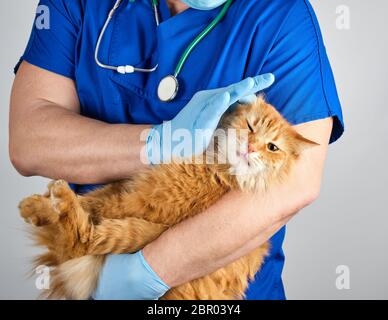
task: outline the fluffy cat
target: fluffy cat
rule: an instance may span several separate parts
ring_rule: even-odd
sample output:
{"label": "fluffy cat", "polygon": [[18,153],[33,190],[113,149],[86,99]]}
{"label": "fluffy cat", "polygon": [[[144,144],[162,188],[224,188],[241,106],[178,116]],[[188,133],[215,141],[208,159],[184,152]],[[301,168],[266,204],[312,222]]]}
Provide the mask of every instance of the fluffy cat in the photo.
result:
{"label": "fluffy cat", "polygon": [[[37,258],[34,264],[54,267],[51,276],[51,286],[47,293],[49,298],[88,299],[96,288],[99,273],[104,263],[104,255],[111,253],[132,253],[141,249],[170,227],[207,209],[229,191],[236,190],[247,192],[264,191],[269,186],[282,180],[288,173],[304,149],[317,145],[297,133],[292,127],[274,108],[259,97],[255,103],[240,106],[224,116],[220,123],[221,129],[236,129],[239,146],[246,147],[246,152],[239,151],[233,155],[235,159],[232,161],[222,137],[215,137],[211,145],[214,151],[202,156],[208,158],[210,153],[216,161],[199,164],[185,162],[166,164],[148,168],[134,175],[131,179],[110,184],[100,189],[78,197],[63,180],[50,183],[48,193],[44,195],[34,195],[22,201],[19,207],[23,218],[33,226],[31,231],[38,245],[46,247],[48,251]],[[269,248],[268,243],[258,248],[250,254],[213,273],[170,290],[162,299],[200,299],[219,300],[242,299],[249,283],[261,266]],[[221,163],[219,155],[223,155],[226,161]]]}

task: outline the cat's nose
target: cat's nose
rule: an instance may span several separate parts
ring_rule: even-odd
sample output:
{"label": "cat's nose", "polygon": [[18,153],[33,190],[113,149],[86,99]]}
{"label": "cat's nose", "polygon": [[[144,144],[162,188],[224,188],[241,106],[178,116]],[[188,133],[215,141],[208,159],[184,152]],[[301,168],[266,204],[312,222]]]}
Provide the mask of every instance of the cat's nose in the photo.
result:
{"label": "cat's nose", "polygon": [[248,153],[253,153],[257,151],[254,145],[252,144],[248,144]]}

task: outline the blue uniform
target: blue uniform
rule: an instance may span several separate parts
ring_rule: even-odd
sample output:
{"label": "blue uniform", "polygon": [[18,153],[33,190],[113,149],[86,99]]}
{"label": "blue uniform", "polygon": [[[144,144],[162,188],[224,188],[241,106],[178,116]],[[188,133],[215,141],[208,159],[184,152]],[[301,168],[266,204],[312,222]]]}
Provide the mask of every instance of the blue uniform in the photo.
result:
{"label": "blue uniform", "polygon": [[[210,22],[219,12],[220,8],[208,11],[189,9],[172,17],[164,0],[160,1],[161,25],[156,27],[150,0],[123,1],[107,30],[101,46],[100,58],[105,64],[116,65],[132,64],[138,67],[149,68],[159,63],[158,71],[148,74],[137,73],[124,75],[98,67],[94,60],[94,51],[99,33],[115,0],[41,0],[40,4],[48,6],[50,10],[50,30],[33,28],[28,46],[22,58],[32,64],[72,79],[76,82],[82,115],[111,123],[156,124],[172,119],[188,102],[197,91],[223,87],[248,77],[269,72],[275,73],[276,82],[266,93],[267,100],[276,107],[289,122],[296,124],[329,117],[335,118],[331,142],[339,138],[343,131],[343,118],[330,65],[328,60],[317,20],[309,1],[299,0],[235,0],[224,19],[194,50],[188,59],[179,77],[180,90],[176,99],[169,103],[161,103],[157,96],[157,84],[165,76],[173,73],[181,55],[188,45]],[[271,239],[271,252],[255,281],[250,284],[247,299],[285,299],[281,276],[284,260],[282,245],[285,233],[284,228]],[[94,186],[76,186],[77,191],[81,193],[89,190]]]}

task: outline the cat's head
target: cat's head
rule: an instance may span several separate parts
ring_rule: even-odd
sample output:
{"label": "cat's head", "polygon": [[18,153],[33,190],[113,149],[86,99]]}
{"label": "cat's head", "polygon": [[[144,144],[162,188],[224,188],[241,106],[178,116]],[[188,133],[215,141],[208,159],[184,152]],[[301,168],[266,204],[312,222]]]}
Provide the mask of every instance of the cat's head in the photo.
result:
{"label": "cat's head", "polygon": [[[261,96],[253,103],[249,104],[239,105],[235,110],[224,116],[219,126],[225,130],[229,143],[234,140],[237,147],[234,151],[230,144],[222,143],[223,138],[216,140],[216,145],[218,150],[218,154],[223,154],[229,167],[229,174],[234,175],[238,184],[241,189],[250,191],[268,187],[272,183],[281,180],[287,174],[302,152],[306,149],[317,145],[318,144],[305,138],[296,131],[277,111],[274,107],[269,104]],[[236,138],[231,137],[235,134]]]}

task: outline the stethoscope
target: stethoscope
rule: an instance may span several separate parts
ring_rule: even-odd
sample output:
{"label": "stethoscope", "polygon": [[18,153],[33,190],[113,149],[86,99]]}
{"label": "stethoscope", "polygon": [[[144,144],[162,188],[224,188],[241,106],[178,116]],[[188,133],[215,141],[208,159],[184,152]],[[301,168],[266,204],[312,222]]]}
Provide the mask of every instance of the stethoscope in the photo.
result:
{"label": "stethoscope", "polygon": [[[173,100],[176,96],[179,90],[179,84],[178,77],[192,51],[215,27],[225,16],[233,1],[234,0],[228,0],[224,5],[221,11],[209,25],[191,42],[182,55],[175,69],[174,74],[164,77],[160,82],[157,89],[158,98],[163,102],[168,102]],[[98,66],[105,69],[116,71],[121,74],[127,74],[136,72],[149,73],[156,71],[159,65],[156,65],[151,69],[143,68],[137,68],[132,65],[116,66],[112,66],[104,64],[99,60],[99,53],[101,44],[107,28],[112,19],[114,14],[121,4],[122,0],[117,0],[114,6],[111,10],[107,18],[98,38],[95,50],[95,60]],[[159,4],[158,0],[151,0],[152,5],[155,17],[156,24],[158,27],[160,23],[158,9]]]}

